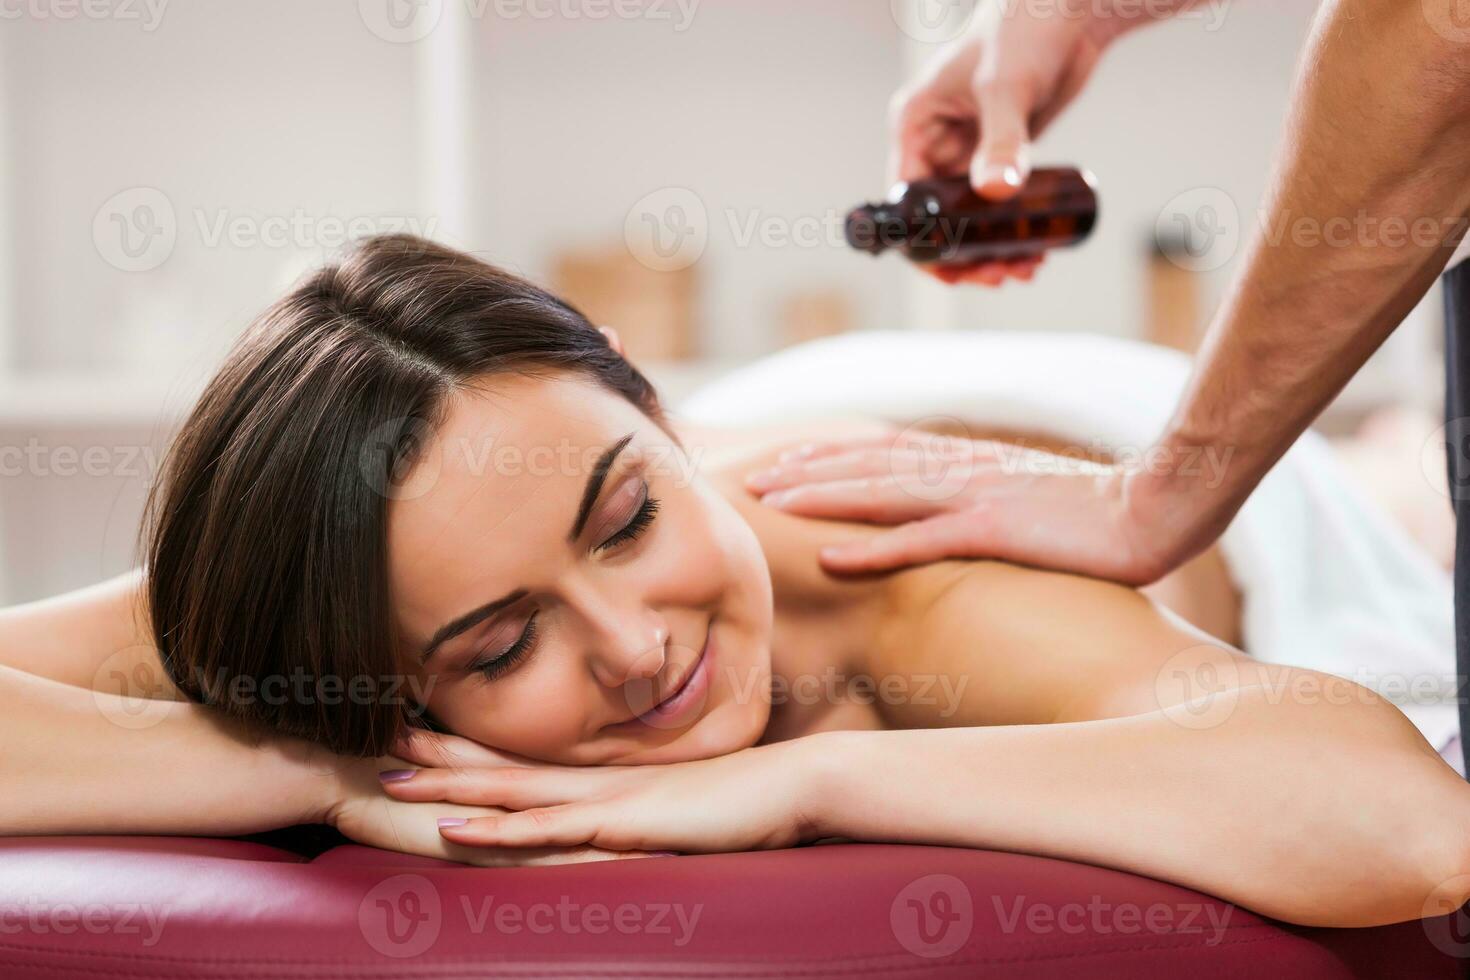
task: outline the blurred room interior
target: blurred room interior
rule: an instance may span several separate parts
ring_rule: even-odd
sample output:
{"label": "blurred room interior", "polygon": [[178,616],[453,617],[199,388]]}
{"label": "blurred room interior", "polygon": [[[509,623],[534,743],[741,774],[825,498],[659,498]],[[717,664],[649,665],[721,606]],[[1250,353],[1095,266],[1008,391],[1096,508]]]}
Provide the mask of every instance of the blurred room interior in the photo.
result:
{"label": "blurred room interior", "polygon": [[[968,5],[877,0],[701,0],[650,6],[666,16],[556,16],[554,3],[454,0],[419,4],[415,21],[382,21],[366,3],[198,0],[134,20],[15,16],[0,22],[0,160],[0,447],[0,604],[38,598],[102,579],[133,564],[140,508],[171,429],[233,338],[285,285],[357,233],[408,230],[442,239],[549,285],[625,335],[633,356],[671,400],[727,368],[812,337],[870,329],[1093,331],[1192,348],[1241,258],[1244,232],[1255,220],[1312,3],[1228,3],[1127,37],[1128,55],[1105,58],[1091,87],[1041,140],[1037,162],[1075,163],[1098,176],[1102,217],[1089,242],[1049,256],[1031,283],[958,291],[930,282],[893,255],[873,260],[841,243],[841,214],[885,192],[885,108],[891,92],[935,50]],[[1347,431],[1384,405],[1439,411],[1441,317],[1435,290],[1322,421],[1326,431]]]}

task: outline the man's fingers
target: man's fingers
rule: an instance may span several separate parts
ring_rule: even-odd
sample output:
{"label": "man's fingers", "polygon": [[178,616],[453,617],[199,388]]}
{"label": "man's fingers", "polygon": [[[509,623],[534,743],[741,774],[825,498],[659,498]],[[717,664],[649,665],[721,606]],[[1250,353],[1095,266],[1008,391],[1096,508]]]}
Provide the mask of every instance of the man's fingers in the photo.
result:
{"label": "man's fingers", "polygon": [[894,440],[890,437],[882,445],[795,460],[749,475],[745,485],[753,492],[763,494],[807,483],[822,483],[866,477],[879,477],[893,473],[896,468],[909,465],[900,458],[903,454],[892,448]]}
{"label": "man's fingers", "polygon": [[964,526],[969,514],[939,515],[919,522],[907,524],[867,539],[825,547],[818,554],[823,568],[836,573],[854,573],[884,571],[956,557],[977,557],[969,529]]}
{"label": "man's fingers", "polygon": [[947,503],[955,495],[942,489],[928,496],[916,490],[921,484],[916,476],[903,477],[887,476],[849,479],[799,485],[767,494],[761,498],[763,503],[787,513],[813,518],[853,520],[887,524],[918,520],[948,509]]}
{"label": "man's fingers", "polygon": [[976,84],[976,98],[980,113],[980,136],[977,150],[971,162],[970,176],[972,187],[982,196],[992,200],[1003,200],[1014,196],[1029,177],[1030,167],[1029,100],[1025,98],[1023,86],[994,79],[983,79]]}

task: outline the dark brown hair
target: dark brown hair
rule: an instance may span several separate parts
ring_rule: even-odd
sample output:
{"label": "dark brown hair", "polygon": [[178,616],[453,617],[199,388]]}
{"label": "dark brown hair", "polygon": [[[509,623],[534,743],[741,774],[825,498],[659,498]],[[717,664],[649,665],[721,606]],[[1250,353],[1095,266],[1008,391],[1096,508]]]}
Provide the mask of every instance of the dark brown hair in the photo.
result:
{"label": "dark brown hair", "polygon": [[387,576],[386,514],[389,495],[455,388],[497,372],[556,369],[580,372],[665,424],[654,389],[579,311],[533,284],[466,254],[413,236],[399,235],[366,239],[345,260],[318,270],[265,312],[241,338],[188,417],[150,496],[145,536],[147,593],[153,630],[165,668],[184,695],[239,719],[356,755],[383,755],[417,710],[400,678]]}

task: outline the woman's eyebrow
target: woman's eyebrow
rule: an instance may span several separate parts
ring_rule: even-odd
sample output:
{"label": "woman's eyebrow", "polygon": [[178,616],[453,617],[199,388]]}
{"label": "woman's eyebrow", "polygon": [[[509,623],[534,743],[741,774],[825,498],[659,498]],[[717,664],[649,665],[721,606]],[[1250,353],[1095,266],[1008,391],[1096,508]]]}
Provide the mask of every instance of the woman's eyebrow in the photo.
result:
{"label": "woman's eyebrow", "polygon": [[631,441],[635,433],[629,433],[599,456],[594,466],[584,490],[577,515],[568,537],[568,541],[575,541],[581,534],[600,494],[608,473],[617,456]]}
{"label": "woman's eyebrow", "polygon": [[[420,655],[420,665],[426,663],[439,646],[469,630],[497,612],[527,595],[526,590],[518,590],[501,598],[485,604],[441,626],[426,645]],[[577,515],[568,539],[574,542],[584,529],[614,461],[636,433],[629,433],[601,454],[595,463],[583,492]]]}
{"label": "woman's eyebrow", "polygon": [[479,607],[455,619],[439,628],[420,654],[420,665],[424,664],[442,644],[462,634],[502,609],[518,601],[529,594],[525,589],[516,591]]}

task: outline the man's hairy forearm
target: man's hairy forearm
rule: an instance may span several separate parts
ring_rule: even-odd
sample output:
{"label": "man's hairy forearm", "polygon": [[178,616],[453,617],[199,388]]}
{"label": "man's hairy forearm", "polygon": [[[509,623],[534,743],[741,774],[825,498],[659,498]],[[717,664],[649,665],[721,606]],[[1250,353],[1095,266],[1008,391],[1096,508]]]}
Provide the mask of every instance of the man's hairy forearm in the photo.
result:
{"label": "man's hairy forearm", "polygon": [[1195,477],[1159,471],[1137,474],[1130,496],[1143,527],[1163,528],[1183,559],[1205,547],[1226,525],[1262,475],[1273,465],[1421,298],[1452,254],[1470,204],[1470,47],[1436,34],[1419,4],[1380,0],[1326,0],[1309,38],[1276,174],[1260,219],[1252,225],[1246,260],[1199,354],[1193,381],[1160,443],[1183,452],[1202,446],[1224,447],[1232,454],[1224,483],[1208,489]]}

